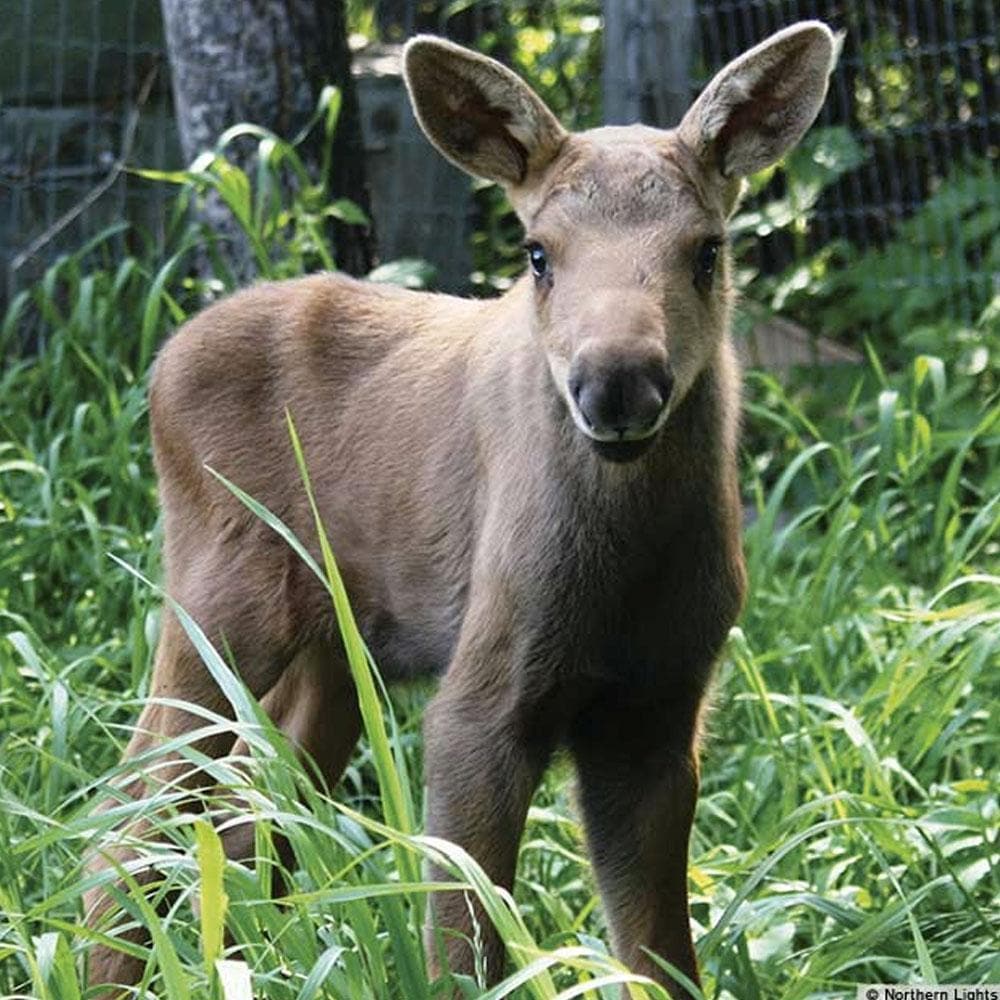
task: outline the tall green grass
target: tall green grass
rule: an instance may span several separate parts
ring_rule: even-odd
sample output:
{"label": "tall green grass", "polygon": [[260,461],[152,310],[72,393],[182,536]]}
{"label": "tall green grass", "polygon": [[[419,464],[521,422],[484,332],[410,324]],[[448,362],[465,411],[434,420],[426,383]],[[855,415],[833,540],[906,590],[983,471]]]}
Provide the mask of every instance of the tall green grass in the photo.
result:
{"label": "tall green grass", "polygon": [[[81,895],[97,878],[81,868],[84,853],[116,841],[113,824],[141,810],[156,831],[137,846],[166,876],[156,898],[119,890],[123,919],[152,923],[156,936],[149,957],[144,989],[164,997],[430,997],[446,987],[428,982],[420,929],[430,887],[421,875],[426,858],[438,859],[480,898],[508,941],[510,979],[489,993],[471,977],[458,983],[468,996],[615,997],[627,974],[607,954],[607,937],[573,802],[569,762],[557,760],[530,812],[513,899],[489,885],[473,862],[454,847],[421,836],[420,713],[426,689],[384,693],[352,625],[331,552],[314,569],[331,588],[362,697],[367,735],[335,797],[321,792],[193,621],[183,620],[232,703],[236,722],[203,713],[205,729],[228,728],[248,741],[248,760],[204,761],[192,747],[198,733],[172,748],[230,792],[192,805],[168,782],[146,802],[95,815],[92,807],[137,768],[155,774],[162,750],[121,766],[118,757],[144,696],[160,606],[156,501],[146,426],[145,376],[157,343],[194,307],[203,289],[183,276],[194,242],[180,229],[165,256],[113,259],[102,241],[54,264],[42,284],[13,304],[0,333],[0,983],[3,996],[82,997],[85,953],[105,932],[83,928]],[[991,372],[967,373],[942,346],[942,357],[922,355],[903,371],[885,373],[874,356],[862,371],[804,376],[787,387],[759,373],[749,377],[743,491],[754,516],[745,533],[752,595],[721,664],[708,734],[692,857],[693,911],[708,998],[792,998],[848,996],[857,982],[998,982],[997,706],[1000,652],[1000,409]],[[231,793],[238,792],[258,819],[256,866],[223,860],[216,831],[235,821]],[[295,852],[288,896],[274,899],[279,831]],[[662,989],[635,983],[632,996],[663,997]]]}

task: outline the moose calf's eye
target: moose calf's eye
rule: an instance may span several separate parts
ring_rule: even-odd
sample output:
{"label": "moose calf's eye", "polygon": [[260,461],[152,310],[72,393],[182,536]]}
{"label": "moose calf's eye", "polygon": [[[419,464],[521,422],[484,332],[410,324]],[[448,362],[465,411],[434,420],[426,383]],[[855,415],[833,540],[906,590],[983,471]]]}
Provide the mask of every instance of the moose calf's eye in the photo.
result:
{"label": "moose calf's eye", "polygon": [[699,249],[695,272],[695,284],[700,290],[705,291],[710,287],[715,270],[721,243],[718,239],[710,239],[705,241]]}
{"label": "moose calf's eye", "polygon": [[546,252],[540,244],[532,242],[526,245],[530,265],[535,278],[539,279],[545,276],[548,272],[548,264]]}

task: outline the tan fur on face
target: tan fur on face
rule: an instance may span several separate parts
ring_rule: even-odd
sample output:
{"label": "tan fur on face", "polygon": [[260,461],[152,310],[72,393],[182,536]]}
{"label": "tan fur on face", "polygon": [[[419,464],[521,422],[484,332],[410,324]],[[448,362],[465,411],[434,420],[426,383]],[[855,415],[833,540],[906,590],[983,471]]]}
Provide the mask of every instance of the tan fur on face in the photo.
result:
{"label": "tan fur on face", "polygon": [[[530,796],[555,748],[567,747],[576,765],[588,842],[617,953],[633,968],[687,998],[649,955],[655,953],[698,982],[687,904],[687,844],[697,796],[699,716],[715,660],[740,609],[746,587],[736,464],[739,376],[728,332],[731,290],[724,251],[710,279],[696,271],[707,241],[721,238],[740,183],[731,173],[784,152],[809,123],[825,90],[832,50],[828,29],[809,23],[788,30],[723,70],[674,133],[633,126],[568,135],[530,89],[495,61],[438,39],[418,38],[405,51],[406,80],[427,136],[455,163],[503,183],[531,238],[544,246],[552,268],[536,279],[527,274],[499,300],[474,301],[407,291],[327,274],[247,289],[194,316],[163,348],[151,377],[150,416],[163,517],[166,588],[237,666],[245,683],[330,784],[337,781],[361,727],[356,698],[328,593],[290,548],[217,481],[208,465],[272,510],[319,559],[317,528],[287,439],[286,412],[295,420],[324,524],[361,630],[385,678],[443,675],[424,722],[428,831],[464,846],[494,881],[510,890]],[[151,694],[125,756],[136,757],[204,725],[181,701],[224,716],[231,708],[169,609],[156,652]],[[477,902],[471,915],[464,893],[434,892],[431,909],[451,970],[471,974],[474,922],[491,983],[504,975],[504,945]],[[654,418],[626,431],[587,423],[580,384],[569,385],[574,364],[617,405],[631,390]],[[135,983],[141,963],[103,941],[91,952],[90,983]],[[158,773],[184,787],[211,784],[189,759],[168,755]],[[233,752],[233,736],[213,726],[193,747],[210,758]],[[254,837],[244,824],[225,841],[231,856],[246,856]],[[114,914],[107,893],[90,893],[90,924]],[[126,794],[148,795],[158,776],[133,775]],[[116,863],[137,861],[119,839],[107,847]],[[429,974],[442,972],[431,934]]]}
{"label": "tan fur on face", "polygon": [[528,238],[545,245],[553,266],[552,284],[537,289],[534,328],[546,352],[558,391],[565,396],[565,375],[574,352],[590,338],[655,343],[665,351],[677,379],[671,406],[676,409],[708,361],[720,348],[727,327],[731,295],[727,263],[723,254],[710,295],[700,294],[692,281],[697,254],[707,237],[723,238],[726,213],[724,190],[707,178],[692,153],[672,134],[632,127],[599,129],[571,138],[558,162],[546,174],[525,211]]}

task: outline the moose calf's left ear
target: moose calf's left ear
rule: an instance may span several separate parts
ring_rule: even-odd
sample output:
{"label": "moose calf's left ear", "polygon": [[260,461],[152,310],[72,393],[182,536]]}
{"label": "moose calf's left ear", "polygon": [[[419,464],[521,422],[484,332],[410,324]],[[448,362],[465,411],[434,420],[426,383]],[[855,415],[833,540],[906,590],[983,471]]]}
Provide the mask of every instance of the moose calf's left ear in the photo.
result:
{"label": "moose calf's left ear", "polygon": [[547,106],[521,79],[497,61],[434,36],[416,36],[404,47],[404,76],[418,121],[428,138],[448,159],[469,173],[515,188],[537,176],[553,160],[567,134]]}
{"label": "moose calf's left ear", "polygon": [[820,21],[805,21],[778,32],[730,63],[714,77],[678,126],[678,135],[708,165],[715,168],[724,178],[745,177],[777,161],[798,142],[816,118],[827,91],[828,79],[839,53],[839,39]]}

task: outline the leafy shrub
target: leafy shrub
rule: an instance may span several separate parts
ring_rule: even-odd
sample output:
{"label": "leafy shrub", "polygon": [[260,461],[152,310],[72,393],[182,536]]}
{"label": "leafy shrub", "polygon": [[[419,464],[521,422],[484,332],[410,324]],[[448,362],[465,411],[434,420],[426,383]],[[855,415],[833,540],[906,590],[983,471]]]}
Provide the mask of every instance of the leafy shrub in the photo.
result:
{"label": "leafy shrub", "polygon": [[[818,130],[778,168],[787,174],[787,195],[734,219],[735,232],[765,236],[777,229],[786,229],[799,238],[797,261],[779,275],[763,277],[748,288],[748,293],[771,308],[792,315],[814,332],[858,343],[866,337],[896,363],[920,348],[954,357],[955,331],[967,364],[985,368],[998,347],[996,274],[1000,273],[1000,212],[993,165],[984,159],[955,170],[911,216],[899,224],[891,241],[863,252],[841,239],[810,255],[806,252],[803,238],[809,224],[811,210],[821,189],[859,162],[860,149],[846,130]],[[943,325],[950,327],[951,336],[930,344],[936,335],[944,334]]]}

